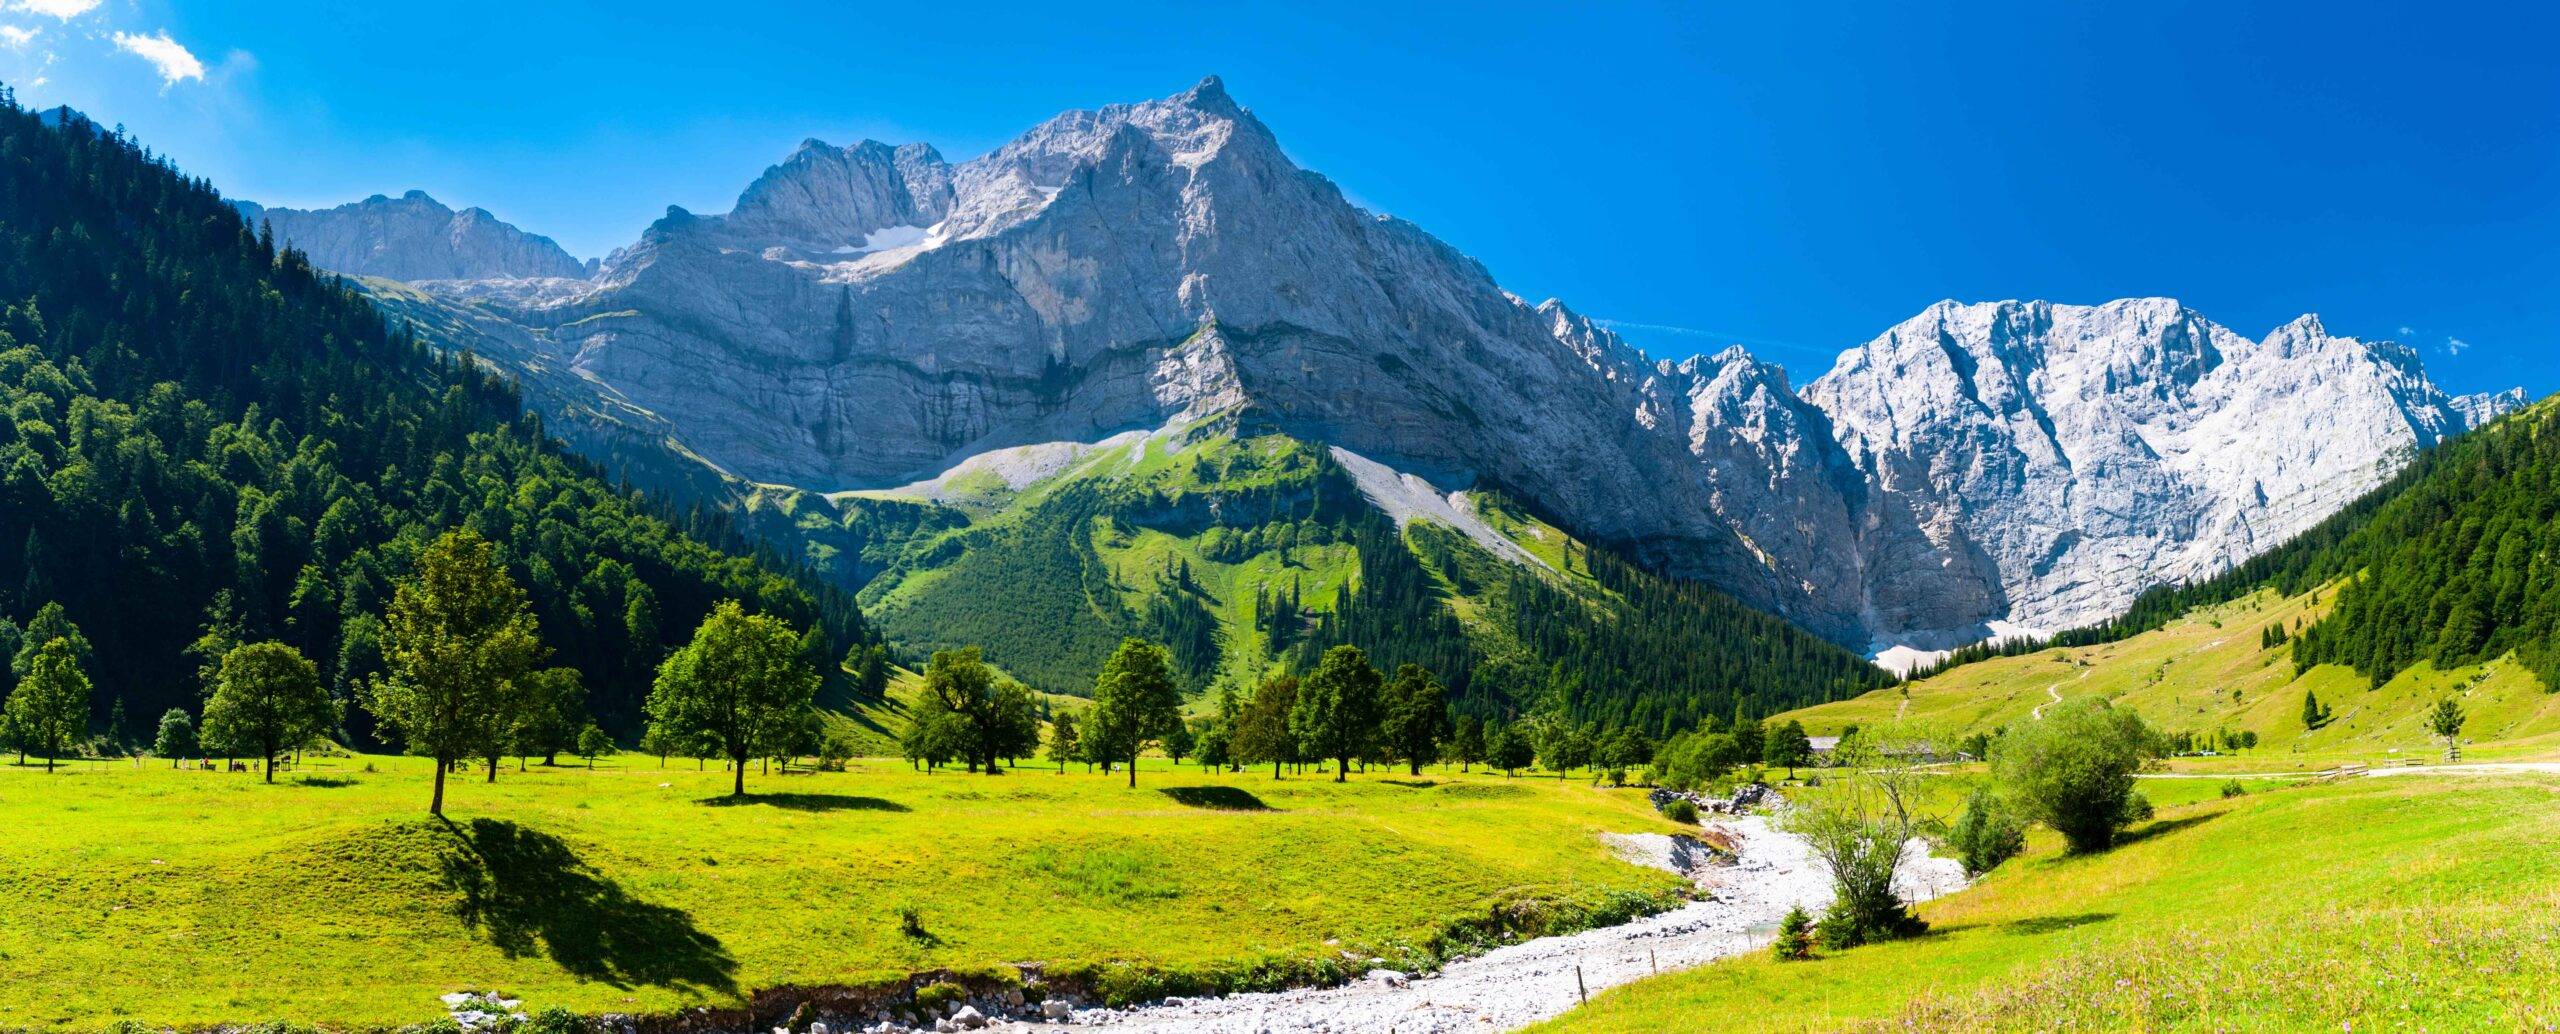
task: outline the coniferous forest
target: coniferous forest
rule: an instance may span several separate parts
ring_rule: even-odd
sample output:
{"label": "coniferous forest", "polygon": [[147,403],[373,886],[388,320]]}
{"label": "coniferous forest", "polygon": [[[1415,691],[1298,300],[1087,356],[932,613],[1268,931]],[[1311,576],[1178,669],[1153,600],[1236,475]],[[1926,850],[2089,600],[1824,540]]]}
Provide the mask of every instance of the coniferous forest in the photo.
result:
{"label": "coniferous forest", "polygon": [[[70,621],[85,638],[95,684],[93,727],[130,740],[168,706],[198,706],[204,668],[235,644],[280,639],[314,660],[341,698],[378,668],[383,609],[414,555],[443,528],[470,528],[499,544],[513,578],[527,588],[553,663],[578,669],[594,717],[614,733],[632,737],[656,662],[724,598],[807,629],[806,654],[831,660],[871,638],[850,599],[703,523],[661,514],[566,454],[522,411],[516,391],[464,355],[428,351],[341,282],[253,228],[205,182],[186,177],[129,140],[80,121],[59,132],[11,102],[0,106],[0,572],[0,640],[15,640],[26,623]],[[370,743],[368,719],[350,708],[349,735]]]}

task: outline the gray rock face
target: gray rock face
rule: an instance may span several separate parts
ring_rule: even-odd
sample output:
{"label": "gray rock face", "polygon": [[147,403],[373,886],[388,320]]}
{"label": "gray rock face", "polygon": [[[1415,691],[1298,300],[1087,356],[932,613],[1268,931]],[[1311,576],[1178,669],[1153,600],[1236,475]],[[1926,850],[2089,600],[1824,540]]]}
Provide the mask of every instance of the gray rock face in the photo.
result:
{"label": "gray rock face", "polygon": [[997,448],[1080,441],[1222,414],[1350,451],[1442,487],[1496,486],[1591,536],[1852,645],[1935,649],[2015,626],[2050,628],[2106,616],[2148,585],[2216,571],[2318,520],[2432,443],[2513,404],[2512,398],[2449,399],[2427,382],[2408,349],[2329,336],[2309,317],[2252,342],[2162,298],[2088,306],[1942,303],[1857,349],[1799,393],[1782,371],[1739,350],[1658,363],[1557,301],[1533,306],[1503,291],[1482,266],[1408,223],[1359,211],[1330,182],[1287,161],[1270,132],[1212,79],[1169,99],[1061,115],[981,158],[951,166],[928,146],[808,144],[755,182],[725,216],[671,211],[588,280],[504,280],[424,285],[492,336],[484,352],[513,362],[587,424],[553,426],[601,453],[661,440],[736,478],[828,491],[905,485]]}
{"label": "gray rock face", "polygon": [[527,233],[476,207],[456,212],[419,190],[395,199],[379,195],[327,210],[270,209],[247,201],[234,203],[251,222],[268,221],[280,241],[289,242],[309,255],[316,266],[342,273],[407,281],[544,277],[584,279],[592,271],[546,237]]}
{"label": "gray rock face", "polygon": [[2107,618],[2149,585],[2207,577],[2316,523],[2397,470],[2416,452],[2514,405],[2488,399],[2465,407],[2433,387],[2405,346],[2332,336],[2310,315],[2253,342],[2167,299],[2130,299],[2092,307],[2026,302],[1937,305],[1844,356],[1803,394],[1832,418],[1838,443],[1868,484],[1867,599],[1876,629],[1903,633],[1891,641],[1931,649],[2007,625],[2050,630]]}

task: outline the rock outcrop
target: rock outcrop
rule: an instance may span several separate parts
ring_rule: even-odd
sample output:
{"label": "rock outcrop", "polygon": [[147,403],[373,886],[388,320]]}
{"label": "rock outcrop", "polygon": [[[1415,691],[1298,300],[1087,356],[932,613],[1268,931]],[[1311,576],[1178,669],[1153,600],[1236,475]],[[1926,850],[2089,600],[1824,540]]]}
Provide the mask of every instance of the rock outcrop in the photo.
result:
{"label": "rock outcrop", "polygon": [[661,444],[736,478],[827,491],[895,486],[931,477],[989,450],[1101,438],[1220,414],[1325,443],[1440,486],[1497,485],[1585,537],[1611,543],[1667,572],[1707,581],[1838,641],[1879,651],[1938,649],[2017,627],[2050,628],[2106,617],[2147,585],[2212,573],[2313,523],[2429,445],[2514,405],[2510,397],[2450,399],[2427,382],[2407,348],[2329,335],[2308,316],[2254,342],[2163,298],[2084,307],[2032,302],[1940,304],[1857,349],[1803,390],[1741,349],[1659,363],[1559,302],[1532,305],[1503,291],[1482,266],[1409,223],[1360,211],[1325,178],[1292,165],[1267,129],[1211,79],[1166,100],[1062,114],[981,158],[951,165],[929,146],[809,142],[750,186],[727,215],[670,212],[588,279],[499,279],[426,285],[557,401],[554,428],[601,454]]}
{"label": "rock outcrop", "polygon": [[523,231],[476,207],[456,212],[421,191],[412,190],[397,199],[379,195],[326,210],[269,208],[245,201],[233,203],[253,224],[262,220],[271,225],[277,238],[303,250],[317,266],[346,274],[407,281],[536,278],[585,278],[592,270],[548,238]]}

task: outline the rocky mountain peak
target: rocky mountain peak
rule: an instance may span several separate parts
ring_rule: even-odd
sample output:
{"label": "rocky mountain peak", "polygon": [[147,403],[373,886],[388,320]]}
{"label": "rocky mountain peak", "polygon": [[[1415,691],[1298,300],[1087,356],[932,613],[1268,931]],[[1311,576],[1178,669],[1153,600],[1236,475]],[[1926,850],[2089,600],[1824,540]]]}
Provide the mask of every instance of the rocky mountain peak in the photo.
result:
{"label": "rocky mountain peak", "polygon": [[2000,630],[2049,629],[2106,616],[2154,583],[2209,575],[2305,527],[2502,402],[2450,400],[2391,354],[2301,320],[2252,341],[2165,297],[2078,304],[1940,301],[1843,355],[1803,387],[1740,347],[1662,364],[1557,299],[1528,305],[1470,257],[1409,222],[1359,211],[1329,181],[1290,162],[1272,135],[1212,77],[1173,97],[1056,115],[983,156],[953,165],[925,145],[804,145],[749,186],[728,215],[662,219],[594,281],[566,294],[450,287],[447,295],[508,326],[483,354],[515,356],[538,390],[559,393],[564,432],[608,452],[638,440],[670,442],[726,476],[828,492],[909,484],[996,450],[1083,442],[1226,415],[1329,446],[1448,489],[1497,484],[1590,541],[1608,543],[1667,573],[1705,581],[1831,638],[1880,652],[1949,648]]}
{"label": "rocky mountain peak", "polygon": [[1222,78],[1211,73],[1205,76],[1190,89],[1176,96],[1173,101],[1196,110],[1229,118],[1244,117],[1244,110],[1227,93]]}
{"label": "rocky mountain peak", "polygon": [[594,268],[574,258],[547,237],[527,233],[476,207],[458,213],[422,190],[412,189],[395,198],[378,193],[358,202],[323,210],[269,208],[241,200],[233,204],[247,219],[269,223],[278,238],[304,250],[316,265],[341,273],[408,281],[549,278],[585,278]]}

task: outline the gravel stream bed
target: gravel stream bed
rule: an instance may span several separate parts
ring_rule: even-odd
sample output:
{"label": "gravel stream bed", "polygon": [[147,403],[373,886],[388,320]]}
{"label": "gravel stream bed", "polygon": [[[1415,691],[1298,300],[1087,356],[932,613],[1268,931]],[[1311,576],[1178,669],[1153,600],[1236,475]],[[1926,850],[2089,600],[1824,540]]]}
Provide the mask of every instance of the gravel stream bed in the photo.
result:
{"label": "gravel stream bed", "polygon": [[[1661,972],[1685,969],[1764,947],[1782,914],[1797,904],[1816,911],[1831,898],[1829,882],[1800,839],[1755,816],[1716,822],[1737,844],[1739,861],[1689,871],[1710,898],[1631,923],[1515,944],[1451,964],[1436,974],[1411,976],[1380,971],[1348,986],[1162,1002],[1130,1009],[1077,1009],[1064,1023],[1105,1030],[1221,1034],[1356,1034],[1440,1034],[1510,1030],[1562,1013],[1591,993]],[[1908,900],[1925,900],[1963,887],[1961,869],[1951,860],[1933,857],[1915,840],[1899,885]],[[1677,871],[1686,852],[1669,836],[1616,837],[1616,845],[1631,858]],[[992,1028],[1033,1030],[1061,1025],[998,1023]]]}

